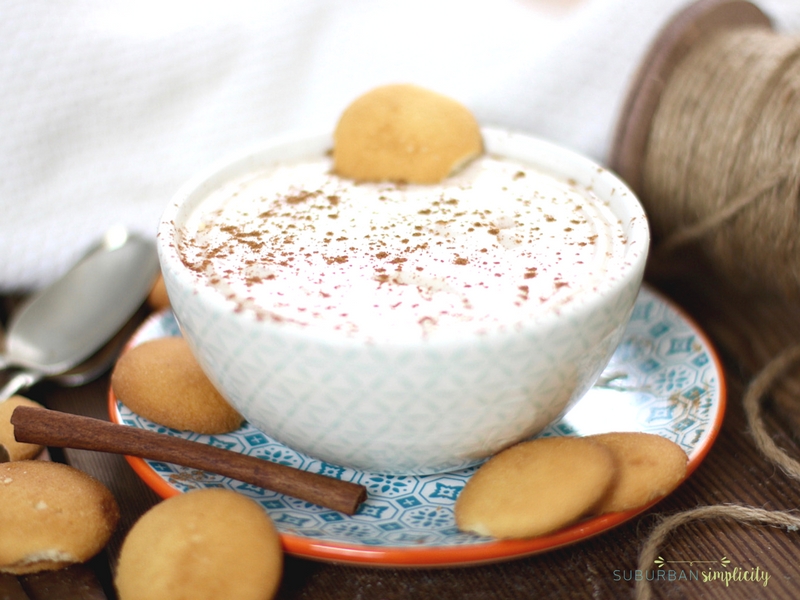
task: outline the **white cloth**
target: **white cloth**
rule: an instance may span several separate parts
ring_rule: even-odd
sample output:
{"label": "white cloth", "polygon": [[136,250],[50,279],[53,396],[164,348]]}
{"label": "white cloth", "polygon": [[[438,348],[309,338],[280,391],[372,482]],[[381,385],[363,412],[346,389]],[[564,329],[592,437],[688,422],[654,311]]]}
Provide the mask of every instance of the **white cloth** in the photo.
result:
{"label": "white cloth", "polygon": [[[386,82],[412,82],[451,96],[471,108],[481,123],[507,127],[546,137],[603,162],[630,79],[657,32],[687,0],[347,0],[230,0],[221,3],[192,0],[7,0],[0,11],[0,292],[36,288],[53,280],[103,231],[117,222],[154,237],[162,207],[186,179],[222,158],[284,132],[332,130],[342,109],[359,94]],[[765,0],[759,4],[786,31],[800,30],[800,4],[795,0]]]}

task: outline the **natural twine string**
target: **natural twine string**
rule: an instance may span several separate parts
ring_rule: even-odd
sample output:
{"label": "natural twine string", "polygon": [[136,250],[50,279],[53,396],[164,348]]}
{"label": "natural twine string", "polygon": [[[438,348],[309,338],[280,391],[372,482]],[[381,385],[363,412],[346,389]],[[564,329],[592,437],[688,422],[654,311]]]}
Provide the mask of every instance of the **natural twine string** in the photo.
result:
{"label": "natural twine string", "polygon": [[695,242],[718,272],[746,289],[775,292],[791,297],[800,297],[800,242],[798,234],[800,211],[800,39],[775,34],[761,27],[719,33],[700,44],[678,65],[667,84],[653,120],[642,169],[642,200],[651,222],[655,241],[651,262],[664,262],[676,248]]}
{"label": "natural twine string", "polygon": [[[800,106],[800,39],[784,37],[765,29],[740,29],[713,36],[693,50],[674,72],[665,89],[654,119],[644,160],[642,197],[657,243],[651,256],[654,263],[669,261],[670,253],[689,244],[697,244],[717,272],[744,289],[764,291],[792,298],[800,298]],[[749,384],[742,399],[749,429],[759,451],[790,477],[800,481],[800,463],[779,447],[768,433],[760,413],[763,398],[788,369],[800,361],[800,343],[775,356]],[[640,551],[639,570],[652,568],[659,548],[671,531],[692,521],[718,518],[797,529],[800,525],[800,516],[784,511],[770,511],[746,506],[721,505],[696,508],[664,518],[653,530]],[[650,599],[651,586],[645,577],[636,583],[636,599]]]}
{"label": "natural twine string", "polygon": [[743,403],[748,426],[757,447],[764,455],[783,470],[785,474],[800,481],[800,463],[791,457],[777,445],[772,437],[768,432],[761,416],[761,405],[764,398],[786,371],[800,361],[800,343],[785,350],[767,364],[756,377],[752,379],[743,396]]}
{"label": "natural twine string", "polygon": [[[658,548],[672,530],[682,525],[695,521],[714,519],[731,519],[741,523],[763,524],[792,529],[800,528],[800,515],[795,515],[787,512],[773,511],[738,505],[719,505],[698,508],[682,512],[663,519],[654,529],[640,554],[638,569],[644,571],[651,569],[658,554]],[[652,596],[652,590],[646,576],[636,583],[635,600],[650,600]]]}

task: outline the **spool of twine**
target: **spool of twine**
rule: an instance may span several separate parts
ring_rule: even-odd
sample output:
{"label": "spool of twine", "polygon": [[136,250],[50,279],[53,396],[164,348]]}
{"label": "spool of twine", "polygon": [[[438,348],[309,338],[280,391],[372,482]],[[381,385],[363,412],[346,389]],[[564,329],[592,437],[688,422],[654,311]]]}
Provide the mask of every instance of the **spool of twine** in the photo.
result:
{"label": "spool of twine", "polygon": [[762,26],[721,31],[699,42],[676,67],[665,88],[655,112],[642,165],[641,198],[650,219],[654,241],[652,260],[655,264],[669,260],[677,249],[692,244],[697,245],[713,270],[745,290],[774,293],[791,298],[800,298],[800,197],[800,39],[779,35]]}

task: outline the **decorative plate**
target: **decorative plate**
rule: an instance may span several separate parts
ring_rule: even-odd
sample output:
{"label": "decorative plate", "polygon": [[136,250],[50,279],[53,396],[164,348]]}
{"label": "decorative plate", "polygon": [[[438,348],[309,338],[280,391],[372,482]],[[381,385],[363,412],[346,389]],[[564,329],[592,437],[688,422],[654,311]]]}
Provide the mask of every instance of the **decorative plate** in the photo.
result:
{"label": "decorative plate", "polygon": [[[524,540],[496,540],[459,532],[454,523],[453,506],[458,494],[477,467],[451,473],[419,477],[362,472],[327,464],[293,451],[247,424],[231,434],[209,436],[167,429],[133,413],[110,393],[110,416],[114,422],[193,440],[362,484],[368,489],[368,498],[354,517],[216,475],[167,463],[126,457],[136,472],[159,496],[166,497],[197,488],[225,487],[246,495],[259,502],[273,519],[288,553],[317,560],[389,566],[428,566],[461,565],[502,560],[546,551],[602,533],[646,510],[649,506],[623,513],[609,514],[583,521],[548,536]],[[624,338],[599,381],[573,409],[539,436],[585,435],[610,431],[642,431],[662,435],[681,445],[689,456],[688,474],[694,471],[706,455],[720,430],[725,404],[725,385],[721,364],[707,338],[689,318],[663,297],[645,286],[640,293]],[[132,338],[131,346],[158,337],[181,335],[171,311],[153,314]]]}

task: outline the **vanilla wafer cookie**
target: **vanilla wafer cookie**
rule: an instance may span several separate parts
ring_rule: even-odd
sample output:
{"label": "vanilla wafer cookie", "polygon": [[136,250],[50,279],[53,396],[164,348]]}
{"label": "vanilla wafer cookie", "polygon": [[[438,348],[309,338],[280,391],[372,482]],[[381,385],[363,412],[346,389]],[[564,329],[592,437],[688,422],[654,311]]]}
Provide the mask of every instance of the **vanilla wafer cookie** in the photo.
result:
{"label": "vanilla wafer cookie", "polygon": [[218,391],[203,371],[185,340],[180,337],[166,337],[147,341],[130,349],[119,358],[112,373],[111,386],[116,397],[135,413],[154,422],[174,429],[206,434],[226,433],[237,429],[244,420]]}
{"label": "vanilla wafer cookie", "polygon": [[115,584],[120,600],[219,600],[225,598],[244,600],[267,600],[274,596],[281,578],[283,557],[279,536],[265,510],[254,501],[233,491],[221,489],[194,490],[168,499],[148,510],[135,524],[124,540],[119,556]]}
{"label": "vanilla wafer cookie", "polygon": [[557,530],[574,522],[590,512],[609,488],[615,476],[615,466],[611,452],[601,444],[579,437],[539,438],[521,443],[497,454],[481,467],[461,491],[455,505],[456,524],[461,530],[498,538],[524,538],[540,536]]}
{"label": "vanilla wafer cookie", "polygon": [[630,510],[644,505],[671,492],[686,476],[688,458],[684,450],[677,444],[659,435],[640,432],[613,432],[589,436],[586,439],[602,444],[612,452],[615,461],[617,473],[614,484],[600,503],[595,509],[598,514]]}
{"label": "vanilla wafer cookie", "polygon": [[9,460],[13,461],[34,459],[44,450],[43,446],[36,444],[17,442],[14,436],[13,427],[11,423],[11,416],[15,408],[19,406],[26,406],[44,408],[39,403],[19,395],[15,395],[3,402],[0,402],[0,443],[5,449],[8,454]]}
{"label": "vanilla wafer cookie", "polygon": [[334,170],[338,175],[361,181],[399,181],[411,183],[433,183],[441,181],[483,151],[483,141],[477,121],[467,108],[449,97],[410,84],[395,84],[375,88],[353,101],[341,115],[334,134]]}
{"label": "vanilla wafer cookie", "polygon": [[23,574],[56,569],[88,560],[104,547],[119,521],[119,507],[112,493],[102,484],[82,471],[61,463],[42,461],[25,460],[0,464],[0,572]]}

